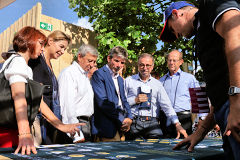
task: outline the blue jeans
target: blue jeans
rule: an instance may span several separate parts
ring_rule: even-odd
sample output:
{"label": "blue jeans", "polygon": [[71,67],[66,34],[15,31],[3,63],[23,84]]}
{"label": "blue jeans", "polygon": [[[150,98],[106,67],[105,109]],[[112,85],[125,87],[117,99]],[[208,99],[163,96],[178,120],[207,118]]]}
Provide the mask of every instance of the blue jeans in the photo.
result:
{"label": "blue jeans", "polygon": [[[226,159],[232,159],[239,160],[240,158],[240,143],[239,143],[234,139],[232,135],[228,136],[224,136],[222,137],[223,141],[223,147]],[[230,104],[228,100],[221,108],[214,113],[215,119],[217,123],[221,129],[222,136],[225,131],[227,124],[227,119],[229,112],[229,110]]]}

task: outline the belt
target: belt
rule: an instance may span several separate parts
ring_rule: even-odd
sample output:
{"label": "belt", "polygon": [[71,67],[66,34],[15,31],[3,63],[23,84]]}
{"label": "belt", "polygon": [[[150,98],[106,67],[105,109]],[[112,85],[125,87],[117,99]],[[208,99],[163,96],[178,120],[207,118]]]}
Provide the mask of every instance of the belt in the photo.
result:
{"label": "belt", "polygon": [[91,117],[85,116],[78,116],[77,119],[80,120],[91,121]]}
{"label": "belt", "polygon": [[156,120],[157,118],[156,117],[146,116],[137,116],[133,118],[135,119],[139,119],[141,121],[147,121]]}
{"label": "belt", "polygon": [[182,112],[177,112],[177,114],[182,115],[187,115],[192,113],[189,111],[180,111]]}

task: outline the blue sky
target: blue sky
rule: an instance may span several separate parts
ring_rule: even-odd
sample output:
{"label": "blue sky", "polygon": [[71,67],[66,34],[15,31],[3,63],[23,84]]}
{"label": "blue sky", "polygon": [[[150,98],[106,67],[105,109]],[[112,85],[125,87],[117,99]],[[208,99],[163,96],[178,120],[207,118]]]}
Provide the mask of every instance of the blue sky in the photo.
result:
{"label": "blue sky", "polygon": [[0,33],[4,31],[6,29],[17,20],[24,14],[39,2],[42,4],[42,14],[62,20],[71,23],[78,25],[82,24],[81,25],[81,26],[92,30],[91,25],[88,21],[87,16],[86,18],[78,19],[77,13],[72,10],[73,9],[68,8],[69,5],[68,0],[17,0],[8,6],[2,9],[0,9]]}
{"label": "blue sky", "polygon": [[[88,29],[93,30],[90,23],[88,21],[88,17],[86,17],[79,19],[76,12],[75,13],[72,9],[68,8],[69,4],[68,0],[17,0],[8,6],[2,9],[0,9],[0,33],[1,33],[5,30],[28,11],[39,2],[42,4],[42,14],[62,20]],[[159,48],[161,43],[156,44],[159,50]]]}

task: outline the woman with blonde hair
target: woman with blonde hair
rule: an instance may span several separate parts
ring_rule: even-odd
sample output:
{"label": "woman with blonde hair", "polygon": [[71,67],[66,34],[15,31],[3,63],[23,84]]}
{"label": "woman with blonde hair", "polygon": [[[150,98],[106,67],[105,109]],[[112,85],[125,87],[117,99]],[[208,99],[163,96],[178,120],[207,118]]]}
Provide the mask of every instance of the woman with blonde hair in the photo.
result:
{"label": "woman with blonde hair", "polygon": [[[57,59],[62,55],[63,55],[68,46],[71,44],[71,37],[63,32],[58,30],[51,32],[47,38],[47,42],[46,42],[44,51],[41,54],[37,59],[33,59],[29,61],[29,66],[32,68],[33,72],[33,79],[38,82],[48,86],[45,90],[43,98],[44,102],[48,105],[55,115],[61,120],[60,107],[59,99],[58,94],[58,84],[57,79],[53,71],[52,65],[51,62],[52,59]],[[41,130],[42,144],[64,143],[64,139],[68,139],[69,138],[60,132],[56,132],[58,131],[50,125],[40,114],[38,117],[40,120]],[[62,136],[59,138],[63,141],[57,141],[57,134]]]}

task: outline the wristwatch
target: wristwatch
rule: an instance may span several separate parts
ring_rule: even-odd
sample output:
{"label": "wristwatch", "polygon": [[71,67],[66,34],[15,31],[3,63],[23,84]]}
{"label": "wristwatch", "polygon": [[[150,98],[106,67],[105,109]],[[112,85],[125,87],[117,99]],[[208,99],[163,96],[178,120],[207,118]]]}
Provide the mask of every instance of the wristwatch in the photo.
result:
{"label": "wristwatch", "polygon": [[228,95],[232,96],[236,94],[240,93],[240,88],[239,88],[235,86],[230,86],[229,88]]}

